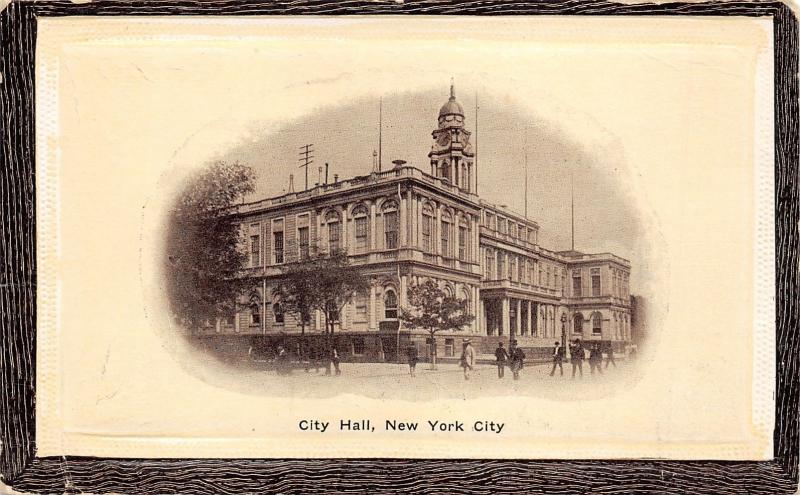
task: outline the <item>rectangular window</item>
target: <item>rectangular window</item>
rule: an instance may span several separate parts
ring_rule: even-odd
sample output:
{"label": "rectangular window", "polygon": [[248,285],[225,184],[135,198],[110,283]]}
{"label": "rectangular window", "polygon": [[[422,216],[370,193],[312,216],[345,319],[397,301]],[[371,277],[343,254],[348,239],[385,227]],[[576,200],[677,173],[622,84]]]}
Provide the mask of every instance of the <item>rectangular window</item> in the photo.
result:
{"label": "rectangular window", "polygon": [[573,275],[573,297],[581,297],[582,295],[581,278],[582,277]]}
{"label": "rectangular window", "polygon": [[362,356],[365,351],[365,339],[362,337],[352,337],[352,354],[355,356]]}
{"label": "rectangular window", "polygon": [[512,255],[510,255],[509,266],[510,264],[510,277],[512,281],[517,281],[517,260],[516,256]]}
{"label": "rectangular window", "polygon": [[450,247],[449,243],[450,237],[450,224],[446,222],[442,222],[441,227],[441,255],[446,256],[450,256]]}
{"label": "rectangular window", "polygon": [[600,275],[598,274],[593,274],[592,277],[592,296],[596,297],[600,296],[601,292],[601,286]]}
{"label": "rectangular window", "polygon": [[235,324],[235,314],[230,314],[225,317],[225,325],[228,326],[234,326]]}
{"label": "rectangular window", "polygon": [[275,264],[280,264],[284,263],[284,234],[281,230],[280,232],[273,232],[273,239]]}
{"label": "rectangular window", "polygon": [[467,228],[464,226],[459,226],[459,259],[463,261],[467,259]]}
{"label": "rectangular window", "polygon": [[360,217],[355,219],[355,240],[356,248],[358,252],[364,252],[367,248],[367,217]]}
{"label": "rectangular window", "polygon": [[261,264],[260,247],[260,235],[252,235],[250,238],[251,249],[250,250],[250,263],[252,267],[256,267]]}
{"label": "rectangular window", "polygon": [[446,357],[450,357],[454,356],[454,339],[452,338],[446,338],[445,341],[445,355]]}
{"label": "rectangular window", "polygon": [[299,254],[301,259],[308,259],[309,255],[309,227],[300,227],[298,230]]}
{"label": "rectangular window", "polygon": [[486,253],[485,260],[485,277],[488,281],[492,279],[492,275],[491,270],[492,272],[493,257],[492,253],[491,253],[487,251]]}
{"label": "rectangular window", "polygon": [[526,270],[525,271],[526,260],[520,260],[520,262],[518,268],[518,277],[521,283],[522,282],[526,282],[525,278]]}
{"label": "rectangular window", "polygon": [[423,215],[422,230],[422,246],[424,251],[429,252],[432,250],[431,242],[432,230],[432,224],[433,218],[428,215]]}
{"label": "rectangular window", "polygon": [[328,223],[329,235],[329,250],[331,253],[335,252],[339,250],[341,245],[340,224],[337,220],[337,222]]}
{"label": "rectangular window", "polygon": [[360,294],[355,297],[355,322],[366,322],[368,313],[367,308],[367,299],[365,295]]}
{"label": "rectangular window", "polygon": [[385,234],[385,245],[386,249],[396,249],[398,246],[398,217],[397,212],[384,212]]}

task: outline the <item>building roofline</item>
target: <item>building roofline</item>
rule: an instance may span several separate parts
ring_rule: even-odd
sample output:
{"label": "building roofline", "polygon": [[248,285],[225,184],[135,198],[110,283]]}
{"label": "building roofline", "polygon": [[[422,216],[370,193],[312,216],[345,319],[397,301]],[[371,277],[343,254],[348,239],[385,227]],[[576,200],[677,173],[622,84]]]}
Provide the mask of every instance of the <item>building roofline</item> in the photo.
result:
{"label": "building roofline", "polygon": [[463,191],[457,186],[426,173],[414,166],[403,166],[384,171],[358,176],[336,182],[321,184],[303,191],[294,192],[243,203],[231,207],[231,214],[245,214],[259,212],[281,207],[298,204],[319,198],[330,197],[340,193],[360,190],[367,186],[395,183],[399,181],[410,180],[422,185],[426,185],[435,189],[440,192],[472,204],[479,209],[480,205],[477,195]]}
{"label": "building roofline", "polygon": [[482,208],[487,208],[499,213],[505,216],[512,218],[518,222],[523,222],[534,225],[538,230],[539,224],[534,220],[528,219],[523,215],[516,212],[507,207],[495,204],[479,198],[479,203]]}

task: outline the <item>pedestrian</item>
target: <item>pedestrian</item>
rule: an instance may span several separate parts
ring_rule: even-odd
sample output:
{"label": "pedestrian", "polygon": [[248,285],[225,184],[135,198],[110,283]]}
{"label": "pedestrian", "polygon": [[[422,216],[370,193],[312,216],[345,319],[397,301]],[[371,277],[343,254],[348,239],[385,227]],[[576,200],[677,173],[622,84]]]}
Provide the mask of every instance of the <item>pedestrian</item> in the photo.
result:
{"label": "pedestrian", "polygon": [[601,367],[602,359],[602,354],[600,344],[595,343],[590,349],[589,362],[591,375],[595,373],[595,368],[599,374],[604,374]]}
{"label": "pedestrian", "polygon": [[553,366],[551,371],[550,376],[554,376],[557,366],[560,370],[561,377],[563,374],[563,370],[564,348],[557,340],[554,344],[554,348],[552,356],[553,358]]}
{"label": "pedestrian", "polygon": [[513,375],[513,380],[519,380],[520,372],[524,366],[525,353],[520,346],[514,345],[514,349],[511,358],[511,367]]}
{"label": "pedestrian", "polygon": [[283,345],[279,345],[277,350],[276,365],[277,370],[278,374],[283,375],[290,373],[289,364],[289,355],[287,350]]}
{"label": "pedestrian", "polygon": [[500,341],[495,352],[496,362],[498,374],[498,378],[500,379],[504,378],[504,369],[507,361],[510,356],[506,350],[502,341]]}
{"label": "pedestrian", "polygon": [[473,370],[475,359],[475,354],[470,339],[463,339],[463,347],[460,362],[463,369],[464,375],[465,380],[469,380],[469,372]]}
{"label": "pedestrian", "polygon": [[572,374],[571,378],[574,379],[576,374],[576,370],[580,372],[581,379],[583,375],[582,368],[584,357],[584,351],[580,339],[575,339],[573,343],[570,347],[571,362],[572,366]]}
{"label": "pedestrian", "polygon": [[613,364],[616,369],[617,366],[615,360],[614,351],[613,346],[611,342],[608,342],[606,347],[607,353],[607,358],[605,366],[605,368],[608,368],[609,364]]}
{"label": "pedestrian", "polygon": [[332,348],[331,360],[335,369],[335,375],[337,376],[341,375],[340,362],[340,360],[338,352],[335,346]]}
{"label": "pedestrian", "polygon": [[418,361],[418,351],[416,346],[412,342],[407,349],[407,354],[408,362],[410,370],[410,374],[413,378],[415,375],[415,371],[416,365]]}

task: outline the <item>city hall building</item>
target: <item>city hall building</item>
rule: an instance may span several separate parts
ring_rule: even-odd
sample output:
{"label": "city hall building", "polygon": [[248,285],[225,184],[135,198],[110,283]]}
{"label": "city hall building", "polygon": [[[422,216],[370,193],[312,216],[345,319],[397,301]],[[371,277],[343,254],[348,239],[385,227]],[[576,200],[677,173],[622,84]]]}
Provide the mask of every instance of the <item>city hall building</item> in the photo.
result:
{"label": "city hall building", "polygon": [[[204,337],[225,336],[251,340],[251,345],[267,350],[280,343],[292,349],[299,340],[300,324],[284,311],[280,299],[271,289],[284,264],[296,262],[316,249],[321,251],[346,250],[351,263],[370,280],[370,290],[358,295],[343,309],[335,334],[336,348],[345,360],[396,361],[410,343],[418,346],[420,358],[429,355],[426,330],[405,328],[398,318],[401,308],[406,307],[408,287],[432,279],[447,293],[467,300],[474,322],[460,331],[436,333],[437,357],[459,356],[462,338],[469,337],[479,353],[492,353],[498,342],[513,336],[531,357],[548,354],[555,340],[605,341],[620,350],[630,339],[629,261],[610,253],[588,254],[575,251],[552,251],[538,244],[539,224],[502,207],[486,202],[477,195],[478,176],[476,154],[462,109],[451,86],[451,95],[441,108],[432,135],[429,170],[423,171],[397,160],[389,171],[375,166],[371,174],[317,185],[312,188],[239,206],[235,214],[243,229],[248,252],[248,275],[259,282],[239,312],[198,332]],[[324,316],[318,312],[306,327],[306,338],[321,340],[325,326]]]}

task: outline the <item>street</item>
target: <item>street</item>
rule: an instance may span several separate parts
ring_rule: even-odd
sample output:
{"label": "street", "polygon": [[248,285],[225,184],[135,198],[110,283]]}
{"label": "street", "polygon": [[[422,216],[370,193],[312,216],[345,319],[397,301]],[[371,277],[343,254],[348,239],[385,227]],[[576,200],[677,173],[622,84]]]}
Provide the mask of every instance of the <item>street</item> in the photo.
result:
{"label": "street", "polygon": [[286,374],[281,374],[264,363],[257,363],[251,368],[230,374],[226,382],[239,391],[264,395],[304,397],[325,397],[342,394],[357,394],[375,398],[388,398],[408,400],[430,400],[450,398],[471,398],[512,394],[533,396],[564,400],[585,400],[608,395],[617,389],[631,384],[636,377],[632,363],[617,359],[617,366],[603,367],[604,374],[591,375],[588,361],[583,363],[583,378],[571,379],[571,364],[565,362],[563,378],[556,370],[555,376],[549,376],[552,364],[529,364],[522,370],[519,380],[515,381],[509,367],[505,368],[505,377],[499,380],[496,365],[478,364],[470,374],[470,380],[465,380],[460,365],[452,363],[438,363],[438,370],[429,370],[430,364],[422,362],[417,365],[415,377],[410,376],[408,364],[378,363],[341,363],[341,376],[326,376],[324,366],[317,373],[313,367],[307,373],[298,362],[291,364],[296,367]]}

